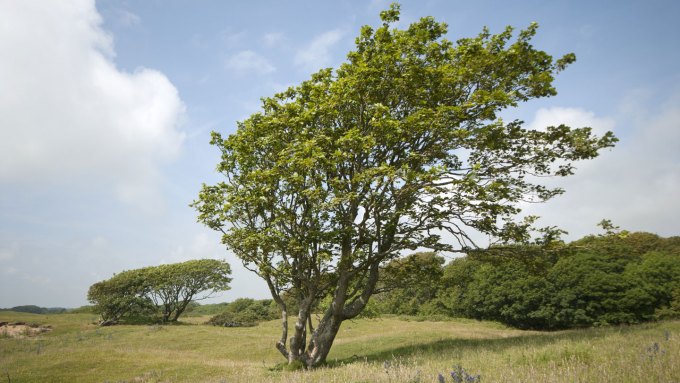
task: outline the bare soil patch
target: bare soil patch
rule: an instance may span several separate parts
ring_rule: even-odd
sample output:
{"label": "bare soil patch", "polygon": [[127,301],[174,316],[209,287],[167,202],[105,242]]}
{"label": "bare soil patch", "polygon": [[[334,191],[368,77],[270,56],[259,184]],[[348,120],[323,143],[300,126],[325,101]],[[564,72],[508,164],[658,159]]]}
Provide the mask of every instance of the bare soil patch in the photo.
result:
{"label": "bare soil patch", "polygon": [[10,322],[0,322],[0,337],[4,337],[21,338],[35,336],[52,330],[51,326],[47,325],[45,326],[33,323],[17,322],[12,323]]}

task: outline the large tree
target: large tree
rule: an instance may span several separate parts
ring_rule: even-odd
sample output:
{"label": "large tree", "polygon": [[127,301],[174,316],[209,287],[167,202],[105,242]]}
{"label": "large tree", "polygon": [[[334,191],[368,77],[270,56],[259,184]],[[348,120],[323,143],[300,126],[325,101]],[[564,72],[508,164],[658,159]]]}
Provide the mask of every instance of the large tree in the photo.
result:
{"label": "large tree", "polygon": [[[194,206],[199,212],[199,221],[223,233],[222,242],[242,260],[244,265],[264,279],[282,312],[282,335],[276,347],[291,362],[299,361],[310,367],[324,362],[342,322],[358,316],[375,290],[381,266],[408,250],[427,248],[439,251],[462,251],[475,246],[469,235],[472,229],[506,241],[525,239],[531,224],[512,220],[520,212],[518,201],[545,201],[562,192],[536,183],[540,176],[570,176],[574,161],[596,157],[600,149],[612,146],[616,140],[611,133],[595,138],[589,128],[572,129],[563,125],[528,131],[520,121],[504,122],[497,113],[530,99],[556,95],[552,77],[576,58],[570,53],[557,60],[530,45],[538,26],[532,24],[514,38],[512,27],[492,36],[486,28],[477,37],[461,39],[454,44],[444,38],[448,27],[428,16],[402,30],[393,27],[400,17],[398,5],[381,13],[382,25],[376,29],[364,26],[345,62],[336,70],[324,69],[312,75],[311,79],[263,101],[262,111],[239,123],[237,131],[225,139],[213,132],[211,143],[223,152],[217,169],[226,178],[215,185],[204,185]],[[288,291],[296,297],[298,305],[293,332],[288,340],[288,308],[281,295]],[[330,296],[331,302],[314,325],[311,311],[319,299]]]}

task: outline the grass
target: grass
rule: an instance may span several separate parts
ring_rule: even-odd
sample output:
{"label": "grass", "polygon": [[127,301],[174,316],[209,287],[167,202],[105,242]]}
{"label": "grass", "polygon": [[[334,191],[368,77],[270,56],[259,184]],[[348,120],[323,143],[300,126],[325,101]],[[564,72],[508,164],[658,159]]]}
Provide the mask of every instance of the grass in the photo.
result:
{"label": "grass", "polygon": [[94,317],[90,314],[73,314],[43,315],[1,312],[0,321],[22,321],[53,325],[53,331],[32,338],[16,339],[0,337],[0,382],[249,382],[390,382],[437,382],[437,373],[447,374],[456,364],[473,374],[481,374],[481,382],[680,382],[680,320],[634,326],[601,328],[544,333],[510,329],[495,323],[460,320],[438,322],[410,321],[399,317],[345,322],[329,357],[329,366],[311,371],[281,371],[272,368],[283,359],[273,347],[279,335],[279,321],[273,321],[249,328],[221,328],[201,325],[208,317],[187,318],[184,324],[169,326],[119,326],[100,328],[92,324]]}

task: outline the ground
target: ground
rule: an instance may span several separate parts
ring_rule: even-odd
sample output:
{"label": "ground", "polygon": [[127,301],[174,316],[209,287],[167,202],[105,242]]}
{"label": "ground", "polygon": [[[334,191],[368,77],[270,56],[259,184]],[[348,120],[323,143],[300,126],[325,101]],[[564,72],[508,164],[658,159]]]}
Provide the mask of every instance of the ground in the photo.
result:
{"label": "ground", "polygon": [[24,338],[27,337],[36,336],[45,332],[51,331],[51,327],[47,326],[42,326],[38,324],[27,324],[23,322],[7,323],[9,322],[0,322],[0,337]]}
{"label": "ground", "polygon": [[329,366],[312,371],[284,371],[275,367],[283,360],[273,346],[279,335],[279,321],[271,321],[249,328],[222,328],[203,325],[207,317],[187,318],[183,324],[168,326],[115,326],[100,328],[94,324],[97,318],[91,314],[74,314],[42,315],[0,312],[0,321],[35,323],[52,326],[52,331],[24,338],[0,337],[0,379],[16,382],[229,382],[291,382],[365,383],[370,382],[407,383],[411,382],[436,383],[438,372],[452,381],[448,374],[456,364],[472,374],[480,374],[483,382],[680,382],[680,321],[669,321],[630,326],[551,332],[519,331],[496,323],[461,320],[435,322],[395,317],[345,322],[329,357]]}

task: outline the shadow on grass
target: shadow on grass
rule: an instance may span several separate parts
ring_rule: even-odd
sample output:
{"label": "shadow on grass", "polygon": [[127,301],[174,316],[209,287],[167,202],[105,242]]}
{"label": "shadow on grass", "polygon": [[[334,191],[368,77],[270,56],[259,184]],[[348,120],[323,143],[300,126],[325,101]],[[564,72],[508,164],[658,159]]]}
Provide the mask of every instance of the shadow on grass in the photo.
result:
{"label": "shadow on grass", "polygon": [[354,355],[350,357],[327,361],[324,367],[333,368],[360,361],[371,362],[381,362],[401,358],[407,358],[415,355],[427,357],[429,355],[437,356],[449,351],[455,351],[463,354],[480,350],[493,351],[499,352],[509,348],[519,348],[529,346],[538,347],[555,343],[566,340],[571,341],[579,341],[599,338],[616,332],[623,333],[639,328],[639,326],[624,326],[569,330],[554,332],[547,332],[498,338],[475,339],[461,338],[444,339],[388,349],[362,355]]}

